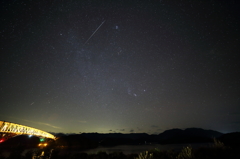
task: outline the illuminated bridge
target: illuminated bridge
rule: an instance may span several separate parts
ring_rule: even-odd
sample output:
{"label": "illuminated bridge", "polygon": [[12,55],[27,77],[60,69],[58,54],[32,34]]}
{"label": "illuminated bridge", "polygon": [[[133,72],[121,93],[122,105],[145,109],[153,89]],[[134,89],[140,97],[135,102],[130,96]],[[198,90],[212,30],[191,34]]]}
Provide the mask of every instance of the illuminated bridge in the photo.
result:
{"label": "illuminated bridge", "polygon": [[9,122],[4,121],[0,121],[0,139],[2,138],[7,139],[17,135],[32,135],[41,137],[46,138],[55,139],[55,136],[47,132],[41,130],[26,126]]}

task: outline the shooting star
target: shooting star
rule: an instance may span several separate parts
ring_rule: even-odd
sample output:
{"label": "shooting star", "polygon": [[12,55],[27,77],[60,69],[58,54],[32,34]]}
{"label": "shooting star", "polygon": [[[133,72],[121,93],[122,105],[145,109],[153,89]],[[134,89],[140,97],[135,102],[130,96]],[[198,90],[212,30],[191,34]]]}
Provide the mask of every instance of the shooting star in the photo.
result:
{"label": "shooting star", "polygon": [[106,20],[104,20],[99,26],[92,34],[87,40],[84,44],[83,46],[87,43],[98,30],[104,23]]}

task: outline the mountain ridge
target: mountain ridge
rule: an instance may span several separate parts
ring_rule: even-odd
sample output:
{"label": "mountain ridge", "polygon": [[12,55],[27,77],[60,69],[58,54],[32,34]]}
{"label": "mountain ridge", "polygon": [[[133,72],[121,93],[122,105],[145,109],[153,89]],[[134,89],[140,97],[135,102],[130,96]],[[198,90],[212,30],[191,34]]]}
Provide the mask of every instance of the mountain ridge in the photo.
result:
{"label": "mountain ridge", "polygon": [[131,133],[127,134],[117,133],[105,133],[107,134],[99,133],[86,133],[76,134],[86,138],[87,138],[94,141],[103,146],[111,146],[129,144],[133,145],[140,144],[164,144],[185,143],[199,143],[212,142],[213,138],[217,138],[223,135],[223,133],[213,130],[207,130],[200,128],[187,128],[183,130],[181,129],[176,128],[172,129],[166,130],[165,131],[157,135],[150,135],[146,133]]}

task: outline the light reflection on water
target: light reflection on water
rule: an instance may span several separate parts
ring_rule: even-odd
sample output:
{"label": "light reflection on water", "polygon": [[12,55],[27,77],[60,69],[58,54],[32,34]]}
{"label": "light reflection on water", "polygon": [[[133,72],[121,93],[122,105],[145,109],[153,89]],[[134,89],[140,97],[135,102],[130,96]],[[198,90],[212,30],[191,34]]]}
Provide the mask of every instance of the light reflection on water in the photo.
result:
{"label": "light reflection on water", "polygon": [[111,147],[100,147],[93,149],[88,150],[82,152],[85,152],[89,154],[95,154],[99,152],[104,152],[108,153],[117,152],[122,152],[125,154],[136,154],[140,153],[144,151],[152,150],[156,148],[161,151],[162,150],[170,150],[179,151],[184,147],[190,146],[193,148],[195,148],[206,147],[210,145],[210,143],[195,143],[191,144],[174,144],[162,145],[158,144],[150,145],[123,145]]}

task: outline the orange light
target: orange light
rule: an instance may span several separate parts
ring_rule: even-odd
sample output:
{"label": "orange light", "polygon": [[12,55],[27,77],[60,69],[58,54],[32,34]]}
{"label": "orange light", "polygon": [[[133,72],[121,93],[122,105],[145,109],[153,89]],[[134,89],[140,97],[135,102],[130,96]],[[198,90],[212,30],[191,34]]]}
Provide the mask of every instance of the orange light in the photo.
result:
{"label": "orange light", "polygon": [[42,143],[38,144],[39,147],[44,146],[45,147],[49,144],[45,143]]}

